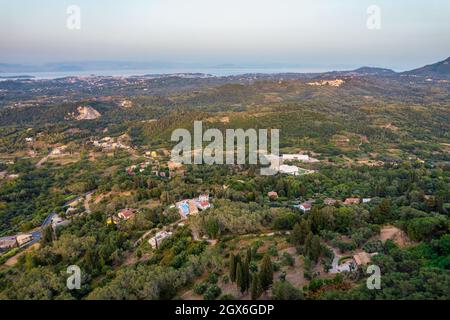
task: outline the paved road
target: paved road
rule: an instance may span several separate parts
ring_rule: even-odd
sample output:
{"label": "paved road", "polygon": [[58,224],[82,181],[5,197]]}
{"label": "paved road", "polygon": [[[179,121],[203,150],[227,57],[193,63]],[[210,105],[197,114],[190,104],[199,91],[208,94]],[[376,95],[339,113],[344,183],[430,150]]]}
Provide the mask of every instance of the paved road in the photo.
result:
{"label": "paved road", "polygon": [[21,249],[25,249],[31,246],[40,241],[40,240],[42,236],[42,232],[41,230],[37,230],[37,231],[32,232],[33,240],[25,244],[21,247]]}
{"label": "paved road", "polygon": [[332,267],[329,271],[329,273],[334,274],[346,271],[348,272],[351,271],[351,267],[350,266],[352,262],[350,261],[348,261],[339,265],[339,259],[344,255],[339,254],[336,249],[332,248],[331,248],[334,254],[334,258],[332,262]]}
{"label": "paved road", "polygon": [[[25,249],[31,246],[40,241],[44,228],[48,226],[51,222],[53,218],[56,214],[57,213],[53,212],[46,217],[39,228],[34,231],[31,232],[32,236],[33,236],[33,240],[27,243],[20,247],[21,249]],[[91,211],[89,206],[89,202],[91,198],[92,194],[96,191],[90,191],[69,201],[64,204],[63,206],[65,206],[69,203],[82,198],[86,196],[85,202],[84,203],[86,211],[89,214]]]}
{"label": "paved road", "polygon": [[47,225],[51,223],[52,218],[57,214],[53,212],[54,213],[49,214],[44,220],[41,226],[41,230],[42,229],[47,226]]}

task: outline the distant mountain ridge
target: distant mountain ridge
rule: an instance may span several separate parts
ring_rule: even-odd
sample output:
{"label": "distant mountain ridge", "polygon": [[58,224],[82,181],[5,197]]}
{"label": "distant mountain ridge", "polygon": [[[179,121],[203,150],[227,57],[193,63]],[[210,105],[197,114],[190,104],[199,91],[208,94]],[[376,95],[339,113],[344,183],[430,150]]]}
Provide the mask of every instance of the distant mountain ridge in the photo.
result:
{"label": "distant mountain ridge", "polygon": [[372,75],[394,75],[397,73],[393,70],[384,68],[374,67],[367,67],[365,66],[352,71],[359,74]]}
{"label": "distant mountain ridge", "polygon": [[344,71],[337,71],[327,72],[319,74],[319,77],[323,78],[336,77],[341,77],[364,76],[396,76],[397,74],[396,72],[390,69],[388,69],[377,67],[371,67],[365,66],[354,70]]}
{"label": "distant mountain ridge", "polygon": [[410,71],[404,72],[401,74],[405,75],[425,77],[439,78],[443,77],[446,78],[450,76],[450,57],[440,62],[439,62],[421,67]]}

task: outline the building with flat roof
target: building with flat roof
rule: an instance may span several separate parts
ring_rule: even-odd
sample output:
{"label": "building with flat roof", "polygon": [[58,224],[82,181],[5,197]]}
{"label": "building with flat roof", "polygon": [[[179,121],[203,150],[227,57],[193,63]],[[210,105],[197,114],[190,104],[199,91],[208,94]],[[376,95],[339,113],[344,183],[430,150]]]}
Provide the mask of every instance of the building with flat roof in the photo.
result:
{"label": "building with flat roof", "polygon": [[4,237],[0,238],[0,252],[3,251],[5,251],[18,246],[18,242],[17,241],[16,236],[6,236],[8,237]]}
{"label": "building with flat roof", "polygon": [[17,235],[16,239],[19,246],[21,246],[33,240],[33,235],[31,234],[20,234],[22,235]]}
{"label": "building with flat roof", "polygon": [[158,232],[155,236],[150,239],[149,239],[148,243],[150,244],[152,248],[158,248],[159,245],[166,239],[172,236],[172,232],[160,231],[162,232]]}

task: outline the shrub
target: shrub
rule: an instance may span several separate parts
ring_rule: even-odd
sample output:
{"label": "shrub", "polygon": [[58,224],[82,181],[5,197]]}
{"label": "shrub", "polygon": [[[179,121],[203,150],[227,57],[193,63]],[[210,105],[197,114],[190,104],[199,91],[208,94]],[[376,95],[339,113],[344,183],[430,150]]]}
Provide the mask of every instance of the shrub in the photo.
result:
{"label": "shrub", "polygon": [[268,249],[268,253],[272,256],[278,256],[278,251],[277,246],[273,244],[274,245],[271,245]]}
{"label": "shrub", "polygon": [[222,278],[222,282],[225,284],[229,283],[230,279],[228,275],[224,275]]}
{"label": "shrub", "polygon": [[378,252],[384,251],[383,250],[383,244],[380,240],[376,240],[374,241],[370,241],[366,243],[363,247],[364,250],[369,253]]}
{"label": "shrub", "polygon": [[293,266],[295,262],[294,258],[287,252],[284,252],[282,256],[282,265],[287,266]]}
{"label": "shrub", "polygon": [[199,295],[204,294],[208,287],[207,283],[199,283],[201,284],[197,284],[194,288],[194,292]]}
{"label": "shrub", "polygon": [[212,300],[218,297],[221,293],[221,291],[220,287],[215,284],[213,284],[206,290],[203,296],[205,300]]}
{"label": "shrub", "polygon": [[249,270],[256,273],[257,271],[258,273],[258,267],[255,261],[251,261],[249,265]]}
{"label": "shrub", "polygon": [[213,273],[210,274],[208,278],[208,282],[212,284],[217,284],[218,280],[218,278],[217,274],[213,272]]}
{"label": "shrub", "polygon": [[279,281],[274,284],[272,291],[272,295],[273,299],[278,300],[299,300],[303,299],[303,295],[301,291],[293,286],[290,282],[286,281]]}

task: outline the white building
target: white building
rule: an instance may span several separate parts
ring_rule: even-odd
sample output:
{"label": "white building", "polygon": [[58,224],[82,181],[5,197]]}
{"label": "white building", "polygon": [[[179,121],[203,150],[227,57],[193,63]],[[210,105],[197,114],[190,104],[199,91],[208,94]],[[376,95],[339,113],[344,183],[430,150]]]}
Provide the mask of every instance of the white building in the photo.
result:
{"label": "white building", "polygon": [[279,172],[283,174],[288,174],[296,176],[299,174],[299,168],[296,166],[285,165],[281,165],[279,168]]}
{"label": "white building", "polygon": [[153,247],[151,248],[156,248],[160,245],[162,241],[172,236],[172,232],[160,231],[162,232],[158,232],[153,238],[149,239],[148,243]]}
{"label": "white building", "polygon": [[17,235],[17,237],[16,237],[18,245],[21,246],[33,240],[33,235],[31,234],[20,234],[22,235]]}
{"label": "white building", "polygon": [[283,154],[282,156],[282,160],[285,161],[309,161],[310,159],[309,155],[299,154]]}
{"label": "white building", "polygon": [[304,202],[306,203],[303,203],[299,205],[299,209],[303,211],[304,212],[310,211],[312,206],[313,205],[309,202]]}

